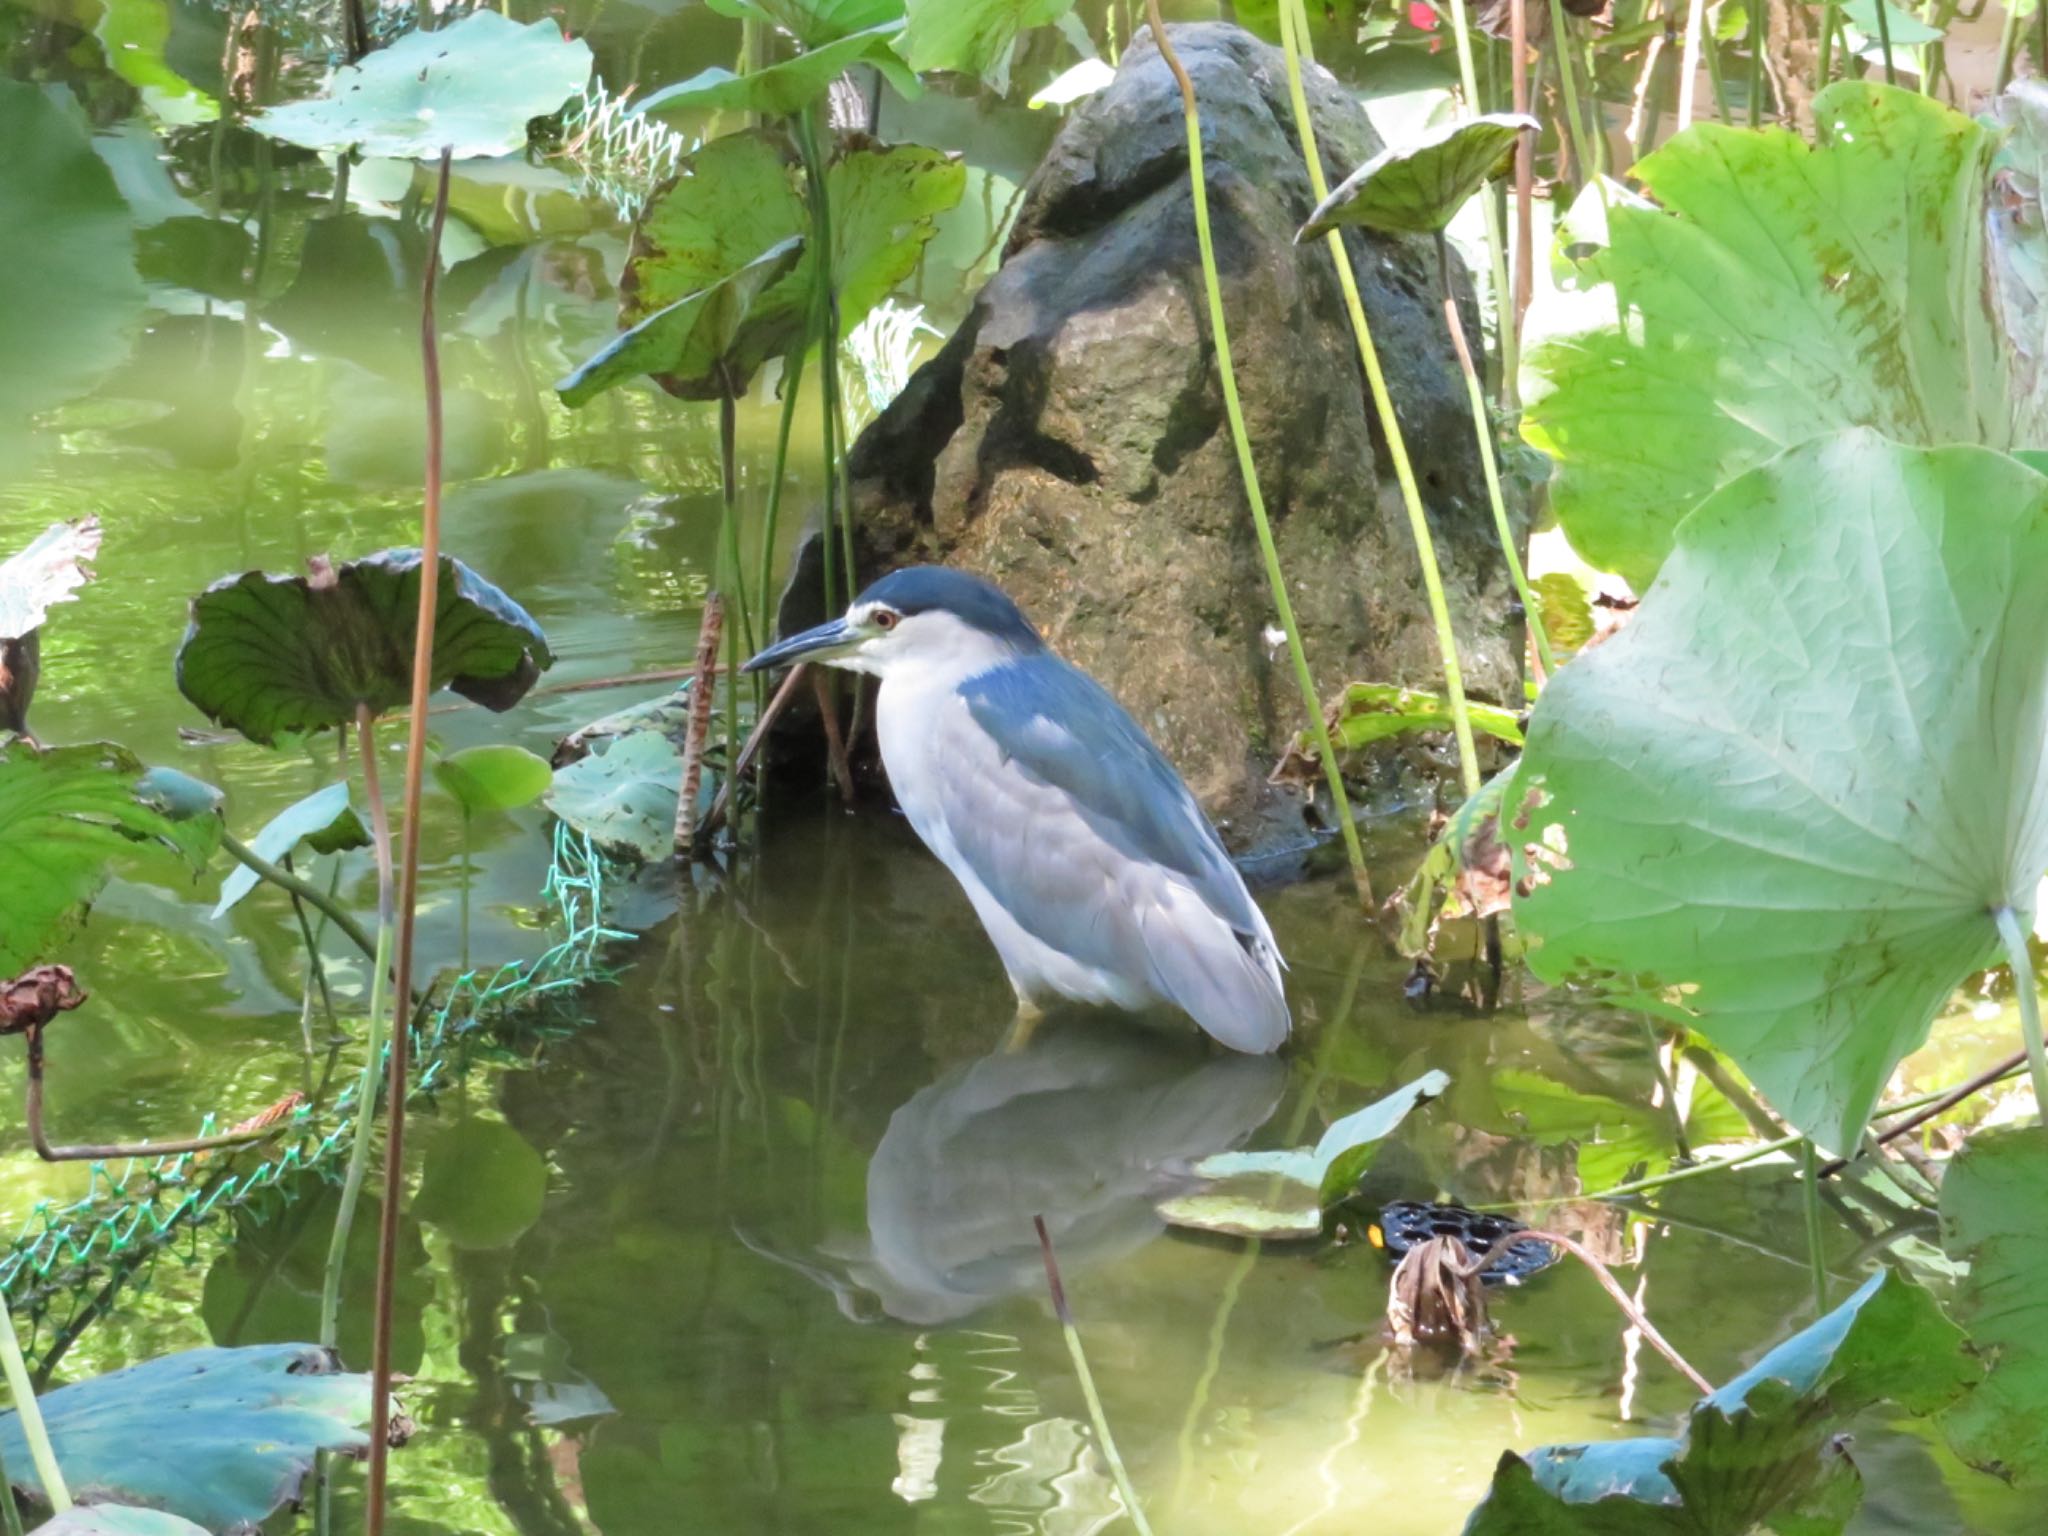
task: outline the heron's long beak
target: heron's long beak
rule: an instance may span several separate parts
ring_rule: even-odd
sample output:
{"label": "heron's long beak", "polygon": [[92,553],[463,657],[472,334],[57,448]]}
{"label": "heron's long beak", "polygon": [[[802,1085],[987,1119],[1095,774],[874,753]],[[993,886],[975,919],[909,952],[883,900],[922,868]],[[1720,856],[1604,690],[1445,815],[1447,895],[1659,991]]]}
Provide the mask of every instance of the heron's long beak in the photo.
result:
{"label": "heron's long beak", "polygon": [[806,661],[829,661],[853,648],[863,638],[842,618],[836,618],[769,646],[744,664],[742,671],[751,673],[783,667]]}

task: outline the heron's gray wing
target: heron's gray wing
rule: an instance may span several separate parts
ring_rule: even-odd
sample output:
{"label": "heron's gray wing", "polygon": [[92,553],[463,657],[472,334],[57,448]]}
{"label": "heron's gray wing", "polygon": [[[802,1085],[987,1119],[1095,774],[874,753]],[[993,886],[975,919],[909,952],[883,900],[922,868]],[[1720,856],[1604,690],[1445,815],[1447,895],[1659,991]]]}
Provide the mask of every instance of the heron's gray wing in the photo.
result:
{"label": "heron's gray wing", "polygon": [[1268,931],[1215,832],[1175,769],[1138,725],[1099,683],[1049,652],[1041,652],[966,681],[960,689],[976,722],[992,737],[1007,758],[1034,779],[1063,791],[1103,838],[1125,855],[1155,863],[1184,875],[1207,904],[1239,932],[1264,937]]}

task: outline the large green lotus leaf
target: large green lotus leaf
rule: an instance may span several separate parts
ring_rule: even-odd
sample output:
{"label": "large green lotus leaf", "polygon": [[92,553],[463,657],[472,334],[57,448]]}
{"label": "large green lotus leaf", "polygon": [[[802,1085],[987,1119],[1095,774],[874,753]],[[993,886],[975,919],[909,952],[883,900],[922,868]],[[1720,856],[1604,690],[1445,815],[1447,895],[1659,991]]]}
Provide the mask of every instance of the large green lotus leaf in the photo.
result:
{"label": "large green lotus leaf", "polygon": [[[365,827],[351,806],[349,784],[338,781],[310,794],[274,816],[249,842],[250,849],[272,863],[280,861],[305,841],[319,853],[368,846],[370,839]],[[224,878],[212,917],[218,921],[252,890],[260,878],[247,866],[237,862]]]}
{"label": "large green lotus leaf", "polygon": [[0,209],[0,269],[8,273],[10,293],[0,315],[0,412],[0,471],[6,471],[23,453],[28,416],[75,396],[128,354],[130,332],[142,319],[146,292],[134,266],[132,215],[106,166],[91,149],[87,125],[64,105],[62,90],[0,79]]}
{"label": "large green lotus leaf", "polygon": [[480,9],[437,31],[412,31],[355,64],[338,68],[321,97],[277,106],[257,114],[249,124],[259,132],[303,147],[329,153],[355,148],[365,155],[398,158],[436,158],[446,148],[457,158],[505,155],[525,148],[529,120],[554,113],[589,81],[593,55],[585,42],[565,39],[553,18],[522,25],[488,9]]}
{"label": "large green lotus leaf", "polygon": [[905,0],[707,0],[710,9],[733,18],[750,18],[787,31],[806,47],[814,47],[903,19]]}
{"label": "large green lotus leaf", "polygon": [[[676,805],[683,769],[681,753],[660,729],[648,729],[616,738],[608,746],[557,770],[545,803],[561,821],[592,838],[599,847],[617,857],[651,862],[673,852]],[[706,774],[703,781],[708,789],[712,775]]]}
{"label": "large green lotus leaf", "polygon": [[[257,1523],[295,1496],[318,1451],[363,1454],[369,1442],[359,1426],[370,1416],[370,1378],[341,1372],[331,1352],[307,1344],[274,1344],[232,1349],[204,1348],[177,1353],[51,1391],[38,1399],[54,1452],[74,1498],[138,1504],[158,1508],[216,1531]],[[0,1414],[0,1454],[14,1483],[34,1498],[43,1498],[15,1413]]]}
{"label": "large green lotus leaf", "polygon": [[31,964],[56,958],[55,947],[76,929],[112,871],[112,861],[153,845],[178,855],[194,874],[204,867],[218,842],[219,818],[173,819],[137,791],[143,765],[122,747],[101,743],[37,750],[19,739],[0,744],[0,891],[0,975],[12,975]]}
{"label": "large green lotus leaf", "polygon": [[1837,1436],[1852,1414],[1887,1399],[1918,1415],[1937,1412],[1968,1392],[1982,1374],[1958,1330],[1923,1289],[1882,1270],[1828,1316],[1768,1352],[1756,1365],[1700,1401],[1682,1436],[1541,1447],[1526,1456],[1503,1455],[1488,1497],[1465,1525],[1466,1536],[1744,1536],[1764,1526],[1801,1536],[1830,1536],[1841,1531],[1861,1500],[1861,1480]]}
{"label": "large green lotus leaf", "polygon": [[[914,271],[926,244],[937,234],[937,217],[957,206],[966,188],[966,165],[935,149],[911,143],[884,147],[852,147],[841,152],[828,167],[826,179],[832,223],[832,269],[841,335],[859,325],[879,302]],[[768,298],[796,305],[809,294],[814,253],[808,252],[798,267]]]}
{"label": "large green lotus leaf", "polygon": [[1074,8],[1074,0],[907,0],[908,23],[896,47],[914,71],[946,70],[979,76],[998,96],[1007,95],[1013,45],[1021,32],[1057,21]]}
{"label": "large green lotus leaf", "polygon": [[1799,447],[1719,490],[1681,525],[1675,550],[1632,624],[1558,673],[1535,708],[1507,813],[1520,877],[1514,908],[1535,971],[1551,981],[1585,983],[1687,1023],[1728,1054],[1798,1130],[1835,1151],[1855,1146],[1881,1086],[1964,976],[1996,956],[1995,909],[2028,914],[2048,855],[2048,790],[2041,761],[2048,690],[2048,479],[2004,455],[1976,448],[1913,449],[1859,429]]}
{"label": "large green lotus leaf", "polygon": [[[283,733],[325,729],[352,721],[360,703],[377,715],[409,699],[420,579],[420,551],[394,548],[334,567],[318,560],[311,576],[282,576],[253,571],[217,582],[192,602],[190,621],[176,658],[177,683],[186,697],[209,717],[264,745]],[[498,712],[513,707],[554,660],[540,627],[515,601],[456,559],[441,556],[431,681]]]}
{"label": "large green lotus leaf", "polygon": [[1348,224],[1384,231],[1433,234],[1443,229],[1472,196],[1509,166],[1522,133],[1541,127],[1533,117],[1515,114],[1491,114],[1446,122],[1428,131],[1411,144],[1387,147],[1349,176],[1316,207],[1295,238],[1300,244]]}
{"label": "large green lotus leaf", "polygon": [[1950,1256],[1970,1263],[1955,1310],[1975,1346],[1992,1355],[1992,1369],[1982,1387],[1946,1415],[1944,1428],[1955,1451],[1971,1464],[2022,1486],[2039,1486],[2048,1476],[2048,1291],[2043,1282],[2048,1273],[2048,1128],[2031,1127],[1973,1136],[1947,1168],[1940,1191],[1944,1238]]}
{"label": "large green lotus leaf", "polygon": [[547,761],[527,750],[512,744],[486,743],[437,759],[433,766],[437,783],[461,805],[466,815],[492,811],[509,811],[537,802],[552,784],[552,771]]}
{"label": "large green lotus leaf", "polygon": [[124,1505],[102,1503],[90,1505],[78,1505],[37,1527],[37,1536],[208,1536],[205,1527],[159,1511]]}
{"label": "large green lotus leaf", "polygon": [[1671,548],[1676,525],[1707,493],[1786,448],[1850,426],[1871,426],[1904,443],[2013,443],[2001,342],[1986,302],[1982,225],[1991,136],[1968,118],[1907,90],[1843,80],[1816,98],[1817,148],[1788,132],[1698,124],[1637,164],[1635,172],[1668,212],[1614,207],[1609,220],[1610,246],[1582,263],[1584,277],[1609,284],[1628,316],[1535,345],[1530,355],[1524,435],[1556,461],[1553,502],[1570,542],[1588,560],[1646,587]]}
{"label": "large green lotus leaf", "polygon": [[900,95],[911,99],[922,93],[918,81],[890,46],[903,30],[902,20],[891,20],[832,40],[764,68],[741,75],[719,67],[708,68],[689,79],[649,94],[639,105],[636,112],[666,117],[722,110],[754,112],[770,118],[787,118],[806,110],[826,94],[834,80],[855,64],[869,64],[881,72]]}

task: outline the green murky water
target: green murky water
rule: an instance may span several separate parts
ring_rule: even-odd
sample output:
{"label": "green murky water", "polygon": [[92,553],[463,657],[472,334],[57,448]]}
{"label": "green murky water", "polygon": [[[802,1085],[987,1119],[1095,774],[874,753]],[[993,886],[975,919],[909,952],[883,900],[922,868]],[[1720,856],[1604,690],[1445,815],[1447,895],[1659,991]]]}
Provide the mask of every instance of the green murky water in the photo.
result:
{"label": "green murky water", "polygon": [[[1185,1162],[1230,1145],[1283,1145],[1431,1066],[1454,1085],[1380,1156],[1376,1192],[1500,1202],[1601,1185],[1672,1150],[1678,1121],[1635,1023],[1520,1004],[1486,1017],[1451,995],[1416,1009],[1337,881],[1266,892],[1303,1032],[1286,1062],[1217,1058],[1183,1037],[1082,1017],[1005,1053],[1009,990],[963,899],[898,821],[825,813],[778,827],[760,854],[613,961],[620,970],[520,1064],[482,1064],[421,1114],[420,1154],[459,1169],[410,1222],[397,1350],[424,1433],[393,1463],[399,1526],[485,1532],[1094,1532],[1118,1517],[1045,1289],[1029,1218],[1049,1220],[1113,1425],[1158,1529],[1182,1534],[1454,1531],[1504,1448],[1671,1424],[1690,1396],[1575,1269],[1499,1298],[1499,1357],[1449,1377],[1405,1368],[1376,1343],[1387,1265],[1368,1242],[1263,1251],[1166,1233],[1151,1199]],[[415,178],[405,167],[363,166],[338,201],[329,169],[210,120],[219,97],[275,94],[318,71],[295,55],[304,27],[163,0],[0,0],[0,49],[10,72],[81,104],[132,217],[147,293],[132,350],[88,393],[62,405],[0,494],[0,549],[58,518],[98,512],[107,531],[96,583],[52,620],[35,725],[58,742],[110,738],[226,786],[243,832],[334,774],[330,748],[274,754],[202,737],[169,672],[188,597],[217,575],[416,539]],[[458,172],[445,285],[450,428],[447,544],[526,604],[556,643],[555,687],[685,661],[710,558],[717,499],[712,415],[628,390],[572,417],[546,387],[611,329],[626,226],[576,165],[516,163]],[[69,956],[95,998],[52,1036],[50,1116],[66,1139],[181,1133],[208,1110],[238,1118],[300,1084],[299,953],[287,912],[263,892],[216,924],[211,891],[116,884]],[[1741,1177],[1675,1187],[1648,1221],[1571,1209],[1701,1370],[1722,1379],[1813,1313],[1798,1196],[1766,1165]],[[181,1245],[68,1353],[61,1375],[176,1347],[310,1336],[327,1220],[317,1188],[268,1225]],[[970,192],[933,245],[916,294],[943,328],[988,262],[993,233],[1054,123],[933,93],[884,131],[970,145]],[[2022,1531],[2033,1516],[1917,1438],[1862,1425],[1863,1532]],[[735,32],[696,5],[605,0],[553,10],[592,43],[608,82],[664,81],[731,58]],[[471,951],[490,961],[535,954],[546,817],[536,810],[477,823]],[[446,746],[512,739],[544,752],[563,731],[654,690],[541,693],[507,718],[450,708],[433,725]],[[421,950],[435,966],[459,953],[458,820],[444,809],[426,825]],[[83,1189],[84,1172],[35,1163],[14,1111],[0,1114],[0,1216]],[[774,413],[760,391],[741,414],[746,497],[763,496]],[[1857,1272],[1871,1218],[1849,1205],[1827,1217],[1837,1295]],[[20,1103],[20,1058],[3,1054],[0,1104]],[[342,892],[366,910],[375,882],[363,861]],[[527,1205],[528,1147],[545,1162],[544,1200]],[[335,955],[335,986],[357,996],[362,967]],[[1741,1129],[1695,1118],[1695,1140]]]}

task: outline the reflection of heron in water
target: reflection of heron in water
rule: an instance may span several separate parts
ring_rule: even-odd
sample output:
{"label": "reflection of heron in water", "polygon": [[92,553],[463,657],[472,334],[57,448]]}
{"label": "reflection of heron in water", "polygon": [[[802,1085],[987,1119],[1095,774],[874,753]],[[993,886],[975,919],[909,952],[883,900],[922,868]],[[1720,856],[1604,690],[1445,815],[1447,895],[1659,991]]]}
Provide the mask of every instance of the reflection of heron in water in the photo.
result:
{"label": "reflection of heron in water", "polygon": [[[1042,1214],[1064,1263],[1071,1271],[1136,1251],[1165,1229],[1154,1201],[1190,1186],[1189,1164],[1240,1143],[1273,1114],[1287,1070],[1271,1056],[1214,1057],[1193,1043],[1144,1034],[1073,1029],[1044,1035],[1022,1052],[1002,1052],[953,1069],[896,1110],[868,1166],[866,1238],[827,1246],[838,1266],[792,1265],[833,1291],[844,1314],[862,1321],[875,1307],[899,1321],[929,1325],[956,1320],[1005,1297],[1042,1287],[1045,1278],[1031,1218]],[[788,1261],[748,1239],[755,1252]]]}

